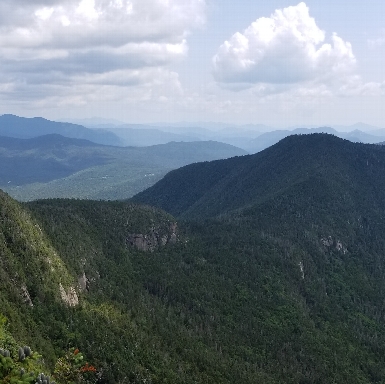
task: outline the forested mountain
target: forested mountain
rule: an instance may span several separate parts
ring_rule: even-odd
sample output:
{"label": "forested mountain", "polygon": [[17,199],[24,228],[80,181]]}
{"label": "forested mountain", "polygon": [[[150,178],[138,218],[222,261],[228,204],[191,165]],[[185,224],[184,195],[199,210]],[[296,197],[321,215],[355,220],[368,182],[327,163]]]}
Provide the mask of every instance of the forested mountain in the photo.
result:
{"label": "forested mountain", "polygon": [[[383,383],[385,379],[385,313],[383,302],[385,291],[385,192],[385,148],[381,146],[356,144],[328,135],[291,136],[272,147],[255,155],[190,165],[172,172],[150,190],[137,196],[136,200],[159,205],[176,215],[177,219],[158,209],[131,203],[71,200],[43,200],[20,205],[2,193],[0,203],[1,263],[0,313],[9,319],[5,337],[0,327],[0,349],[5,347],[11,335],[19,345],[29,345],[43,355],[46,363],[44,370],[60,383],[66,382],[57,360],[68,362],[77,347],[96,371],[86,380],[105,383],[250,383]],[[71,369],[80,376],[85,363]]]}
{"label": "forested mountain", "polygon": [[[269,200],[292,194],[298,194],[299,198],[308,199],[310,195],[315,200],[324,196],[339,201],[346,198],[346,204],[351,204],[363,194],[377,206],[383,202],[382,190],[384,186],[385,164],[385,150],[384,146],[354,143],[326,134],[289,136],[277,144],[257,154],[217,161],[194,164],[172,171],[158,183],[134,197],[135,201],[157,206],[175,215],[190,218],[210,217],[257,205],[263,205]],[[311,195],[303,192],[315,190]]]}
{"label": "forested mountain", "polygon": [[0,159],[2,166],[0,172],[0,186],[14,197],[20,200],[30,200],[39,198],[62,197],[108,199],[125,199],[150,186],[171,170],[187,164],[200,161],[227,158],[232,156],[246,154],[243,150],[223,143],[209,142],[170,143],[163,145],[144,147],[119,147],[99,145],[86,140],[68,138],[56,134],[52,134],[29,139],[20,139],[5,137],[0,137]]}
{"label": "forested mountain", "polygon": [[100,130],[94,130],[75,124],[51,121],[40,117],[30,118],[25,118],[13,115],[8,114],[0,116],[0,136],[2,136],[27,139],[50,134],[59,134],[66,137],[89,140],[95,143],[107,145],[122,145],[122,141],[115,135],[111,132]]}
{"label": "forested mountain", "polygon": [[0,159],[2,166],[0,170],[0,186],[6,187],[21,186],[34,183],[45,183],[52,180],[64,178],[87,168],[104,165],[110,161],[111,157],[103,150],[104,146],[93,143],[87,140],[69,138],[56,134],[51,134],[28,139],[22,139],[0,136]]}
{"label": "forested mountain", "polygon": [[[323,133],[331,134],[341,138],[349,140],[353,142],[359,142],[371,144],[379,143],[384,140],[384,131],[378,135],[365,132],[355,129],[348,132],[340,132],[333,128],[329,127],[320,127],[316,128],[297,128],[293,130],[275,130],[270,132],[266,132],[253,139],[248,141],[246,145],[241,146],[250,153],[256,153],[265,149],[275,144],[284,138],[293,135]],[[354,126],[350,127],[354,129]]]}

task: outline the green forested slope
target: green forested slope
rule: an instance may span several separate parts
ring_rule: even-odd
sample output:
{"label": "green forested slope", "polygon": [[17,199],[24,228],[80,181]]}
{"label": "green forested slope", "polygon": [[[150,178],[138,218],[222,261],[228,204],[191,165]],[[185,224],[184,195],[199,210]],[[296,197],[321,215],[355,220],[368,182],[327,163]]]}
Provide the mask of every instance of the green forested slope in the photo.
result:
{"label": "green forested slope", "polygon": [[[128,244],[129,234],[150,234],[154,246],[168,242],[173,233],[171,217],[152,209],[136,207],[126,204],[60,201],[40,205],[39,222],[17,203],[2,193],[1,200],[1,265],[0,314],[8,319],[9,331],[20,345],[27,344],[42,354],[49,370],[54,371],[54,362],[71,348],[81,348],[94,363],[104,383],[119,382],[145,382],[155,373],[149,369],[153,365],[162,372],[162,360],[166,359],[166,372],[160,376],[165,380],[176,371],[176,361],[172,361],[173,369],[168,368],[167,351],[162,353],[156,333],[151,332],[154,321],[150,315],[154,305],[134,277],[129,255],[140,252]],[[68,302],[72,286],[79,301]],[[47,237],[43,228],[45,224],[50,225]],[[68,296],[63,297],[60,283]],[[1,338],[0,348],[6,347]]]}
{"label": "green forested slope", "polygon": [[[341,211],[339,203],[327,198],[327,189],[319,194],[305,188],[302,193],[310,196],[311,210],[295,201],[296,196],[289,192],[286,197],[273,198],[262,207],[219,219],[211,219],[181,226],[177,244],[148,253],[124,251],[124,221],[118,218],[123,207],[118,205],[111,211],[109,204],[63,201],[37,202],[30,206],[39,216],[63,255],[76,256],[70,262],[73,266],[85,250],[94,248],[94,256],[84,256],[98,266],[89,265],[86,273],[95,283],[91,283],[87,301],[93,298],[98,303],[113,302],[108,319],[114,319],[116,308],[120,308],[122,319],[111,323],[107,341],[102,332],[93,336],[95,350],[87,350],[87,342],[79,345],[96,360],[106,347],[111,355],[120,356],[122,344],[114,334],[125,340],[128,328],[131,335],[130,343],[142,340],[137,351],[143,365],[147,367],[154,382],[168,382],[263,383],[336,382],[363,383],[382,382],[385,376],[384,346],[385,336],[384,312],[382,304],[384,291],[383,226],[380,215],[359,206],[353,211]],[[90,327],[82,328],[82,322],[88,316],[83,312],[84,319],[77,321],[79,341],[89,337]],[[132,362],[119,361],[126,370],[133,369]],[[102,225],[99,219],[104,217],[114,219]],[[105,244],[99,251],[95,251],[96,244]],[[109,349],[109,340],[115,340],[113,349]],[[74,243],[67,250],[69,239]]]}
{"label": "green forested slope", "polygon": [[194,164],[173,171],[152,187],[135,196],[132,200],[157,206],[175,215],[190,218],[210,217],[256,204],[260,204],[274,196],[285,195],[286,190],[302,184],[311,186],[317,179],[320,185],[336,184],[331,186],[330,192],[338,195],[341,187],[350,194],[370,193],[371,198],[383,198],[381,191],[385,183],[383,175],[385,174],[385,150],[382,146],[352,143],[327,134],[313,134],[287,137],[279,143],[257,154],[218,161]]}
{"label": "green forested slope", "polygon": [[[105,202],[70,200],[44,200],[21,205],[4,196],[1,204],[2,231],[9,240],[16,232],[23,240],[15,243],[8,240],[3,250],[15,264],[1,264],[1,273],[7,283],[1,291],[2,312],[9,320],[9,330],[21,345],[27,343],[47,357],[47,369],[53,370],[54,361],[72,348],[79,348],[96,368],[104,383],[385,383],[385,313],[383,303],[385,291],[385,226],[382,151],[374,146],[359,146],[322,135],[290,138],[264,154],[265,176],[253,157],[246,157],[247,166],[241,166],[242,158],[201,165],[208,168],[214,164],[218,172],[202,174],[210,178],[213,189],[195,176],[201,188],[194,186],[211,210],[200,204],[196,215],[190,214],[196,201],[192,198],[184,211],[180,200],[175,201],[175,210],[195,218],[177,223],[172,216],[149,206],[139,206],[125,202]],[[64,303],[56,280],[65,274],[66,291],[73,283],[80,303],[71,307]],[[13,270],[19,270],[20,281],[25,281],[34,307],[23,302],[11,278]],[[50,268],[44,270],[44,261],[53,253],[59,257],[64,272],[57,275]],[[239,183],[224,182],[223,197],[212,192],[228,177],[235,182],[236,176],[250,176],[238,181],[243,188],[234,194]],[[46,248],[32,248],[22,262],[16,262],[32,240]],[[43,268],[44,278],[37,282],[35,267]],[[32,285],[26,271],[34,273]],[[208,190],[219,202],[209,199]],[[183,185],[173,182],[174,190]],[[18,214],[29,219],[17,220]],[[184,169],[197,169],[198,164]]]}
{"label": "green forested slope", "polygon": [[[54,344],[45,332],[45,325],[56,326],[55,317],[59,318],[63,305],[58,305],[61,301],[61,289],[68,293],[75,284],[76,279],[58,255],[36,221],[17,203],[0,191],[0,315],[5,315],[9,321],[9,331],[19,343],[25,343],[45,352],[45,361],[51,368],[57,356]],[[0,348],[10,347],[7,345],[0,345]],[[60,340],[58,344],[64,346]],[[61,329],[65,324],[60,324]],[[58,327],[57,332],[61,332]],[[4,341],[3,337],[0,342]]]}

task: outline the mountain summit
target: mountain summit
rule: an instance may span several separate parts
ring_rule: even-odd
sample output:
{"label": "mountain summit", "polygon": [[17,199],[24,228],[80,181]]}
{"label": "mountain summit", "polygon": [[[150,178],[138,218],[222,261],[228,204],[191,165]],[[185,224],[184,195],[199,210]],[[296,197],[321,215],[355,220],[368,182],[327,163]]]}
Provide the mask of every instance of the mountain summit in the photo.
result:
{"label": "mountain summit", "polygon": [[215,216],[257,205],[262,205],[268,200],[293,193],[297,198],[305,198],[305,191],[311,192],[306,198],[321,199],[327,190],[334,199],[351,199],[364,193],[378,203],[383,203],[377,192],[385,183],[385,148],[382,146],[354,143],[326,134],[290,136],[260,153],[218,161],[192,164],[171,172],[166,177],[150,188],[135,196],[133,200],[159,207],[177,216],[185,218],[198,218]]}

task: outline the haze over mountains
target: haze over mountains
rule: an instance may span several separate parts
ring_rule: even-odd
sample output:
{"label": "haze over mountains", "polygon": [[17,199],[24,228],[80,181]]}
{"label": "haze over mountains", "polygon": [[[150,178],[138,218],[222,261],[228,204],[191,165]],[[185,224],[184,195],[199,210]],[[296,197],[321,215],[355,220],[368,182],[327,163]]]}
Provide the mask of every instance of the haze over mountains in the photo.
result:
{"label": "haze over mountains", "polygon": [[236,146],[245,150],[250,153],[256,153],[276,143],[280,140],[290,135],[296,134],[319,133],[329,133],[355,142],[372,143],[377,143],[385,141],[385,128],[381,128],[362,123],[357,123],[350,126],[331,126],[319,127],[315,126],[307,127],[291,127],[287,129],[278,129],[261,124],[251,124],[238,126],[233,124],[206,122],[187,123],[183,122],[177,123],[130,124],[117,121],[97,118],[92,119],[74,120],[76,122],[81,123],[90,128],[101,128],[109,130],[118,136],[127,143],[136,143],[131,145],[145,145],[146,141],[155,144],[163,143],[167,140],[184,141],[209,140],[219,141]]}
{"label": "haze over mountains", "polygon": [[40,117],[30,118],[24,118],[8,114],[0,116],[0,136],[4,136],[18,138],[31,138],[49,134],[60,134],[66,137],[89,140],[99,144],[112,145],[122,145],[121,140],[116,136],[113,133],[101,130],[95,131],[76,124],[61,122],[50,121]]}
{"label": "haze over mountains", "polygon": [[357,130],[349,132],[339,132],[329,127],[308,129],[304,128],[266,132],[256,131],[269,128],[261,125],[235,127],[228,124],[206,123],[199,127],[192,127],[187,124],[180,126],[150,126],[133,124],[117,125],[118,121],[88,120],[84,121],[91,126],[98,122],[106,128],[87,128],[78,124],[54,122],[40,118],[27,119],[11,115],[2,115],[0,119],[0,132],[5,136],[0,136],[0,154],[3,165],[0,175],[0,186],[14,197],[23,201],[41,198],[64,197],[96,199],[126,199],[154,184],[164,176],[168,171],[194,162],[216,160],[258,152],[274,144],[288,135],[325,132],[356,142],[381,143],[385,141],[382,130],[374,130],[372,134]]}
{"label": "haze over mountains", "polygon": [[238,126],[221,123],[176,123],[172,124],[160,123],[150,125],[140,124],[128,124],[113,120],[96,118],[92,119],[73,120],[84,123],[87,127],[78,124],[63,122],[55,122],[40,118],[23,118],[11,115],[2,115],[0,119],[0,136],[6,136],[18,138],[30,138],[53,133],[68,137],[84,139],[100,144],[119,146],[147,146],[167,143],[171,141],[217,141],[240,147],[250,153],[256,153],[274,144],[283,138],[295,134],[318,133],[329,133],[355,142],[374,143],[385,141],[385,129],[360,123],[351,126],[321,127],[278,129],[259,124],[253,124]]}
{"label": "haze over mountains", "polygon": [[145,147],[119,147],[100,145],[84,140],[66,138],[56,134],[52,134],[30,139],[20,139],[0,137],[0,159],[2,163],[0,174],[0,186],[14,197],[20,200],[30,200],[39,198],[62,197],[104,199],[124,199],[129,197],[153,184],[171,170],[190,163],[244,155],[245,151],[223,143],[213,142],[172,142],[167,144]]}

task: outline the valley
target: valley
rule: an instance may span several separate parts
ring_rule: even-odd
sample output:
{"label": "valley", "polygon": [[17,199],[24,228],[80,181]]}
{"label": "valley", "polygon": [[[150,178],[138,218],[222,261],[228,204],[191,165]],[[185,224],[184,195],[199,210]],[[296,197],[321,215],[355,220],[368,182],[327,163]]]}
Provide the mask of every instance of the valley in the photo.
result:
{"label": "valley", "polygon": [[99,199],[107,200],[126,199],[154,184],[169,171],[184,165],[196,162],[212,160],[247,154],[245,151],[227,144],[210,141],[186,142],[172,142],[165,144],[146,147],[120,147],[97,144],[87,140],[68,138],[58,134],[50,134],[29,139],[19,139],[8,137],[0,137],[0,159],[3,166],[0,172],[0,187],[19,201],[26,201],[41,198],[53,198],[57,197],[68,198]]}

